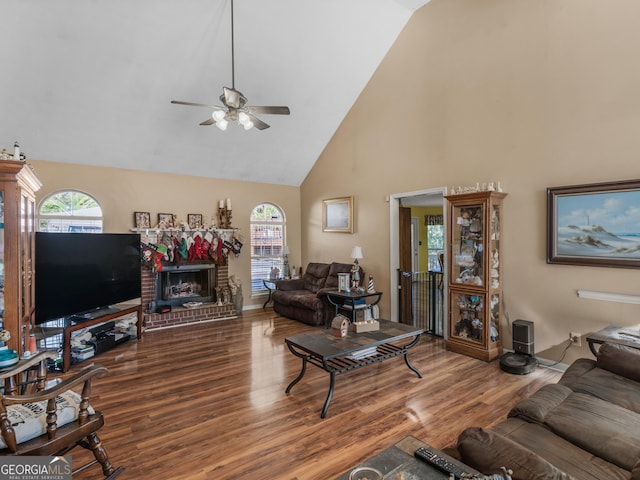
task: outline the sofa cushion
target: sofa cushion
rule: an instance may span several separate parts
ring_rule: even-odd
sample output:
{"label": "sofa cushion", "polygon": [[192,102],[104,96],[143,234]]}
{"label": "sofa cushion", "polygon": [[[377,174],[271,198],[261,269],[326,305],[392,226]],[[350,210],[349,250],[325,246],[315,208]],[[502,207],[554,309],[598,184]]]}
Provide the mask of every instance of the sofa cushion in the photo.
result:
{"label": "sofa cushion", "polygon": [[604,343],[599,349],[597,357],[597,366],[601,368],[635,381],[640,383],[640,349],[633,348],[622,345]]}
{"label": "sofa cushion", "polygon": [[544,423],[547,416],[550,412],[564,402],[573,391],[564,385],[554,384],[549,384],[543,386],[531,396],[517,403],[511,410],[508,415],[510,417],[517,417],[522,418],[530,422],[540,423]]}
{"label": "sofa cushion", "polygon": [[593,454],[630,471],[640,456],[640,415],[622,407],[589,395],[573,392],[557,407],[549,411],[544,420],[544,424],[558,435]]}
{"label": "sofa cushion", "polygon": [[[10,405],[6,408],[8,419],[14,430],[17,444],[23,443],[46,433],[47,424],[46,422],[47,414],[46,409],[47,405],[47,401],[40,402]],[[70,390],[57,396],[56,401],[57,426],[60,427],[78,419],[81,400],[81,396],[75,392]],[[0,434],[0,449],[6,449],[7,445]],[[92,415],[96,412],[89,406],[89,414]]]}
{"label": "sofa cushion", "polygon": [[325,263],[312,263],[314,262],[308,264],[307,268],[302,278],[304,281],[304,288],[315,294],[319,290],[324,287],[326,278],[329,271],[330,265]]}
{"label": "sofa cushion", "polygon": [[512,480],[571,480],[571,477],[530,450],[507,438],[494,432],[475,427],[464,429],[458,439],[458,448],[463,462],[487,475],[501,473],[500,467],[505,467],[513,471]]}
{"label": "sofa cushion", "polygon": [[588,394],[637,413],[640,414],[640,383],[623,376],[618,375],[602,368],[595,368],[588,371],[581,376],[575,378],[567,385],[575,392]]}
{"label": "sofa cushion", "polygon": [[509,418],[490,429],[515,442],[524,446],[553,465],[561,471],[569,473],[573,478],[583,480],[627,480],[629,476],[629,471],[621,468],[594,455],[555,434],[543,425],[528,422],[518,418]]}
{"label": "sofa cushion", "polygon": [[530,422],[542,424],[566,440],[610,462],[630,471],[640,455],[640,415],[632,411],[610,402],[588,394],[574,392],[565,385],[551,384],[544,386],[532,395],[516,404],[509,413],[509,417],[517,417]]}
{"label": "sofa cushion", "polygon": [[279,290],[284,291],[303,290],[305,286],[305,282],[303,278],[297,278],[299,279],[294,279],[280,280],[276,281],[276,289]]}
{"label": "sofa cushion", "polygon": [[339,263],[333,262],[330,266],[329,272],[324,286],[327,289],[336,290],[338,287],[338,273],[351,273],[352,264]]}
{"label": "sofa cushion", "polygon": [[576,360],[568,367],[559,380],[558,383],[572,388],[572,383],[579,379],[588,372],[596,368],[596,361],[591,359],[581,358]]}

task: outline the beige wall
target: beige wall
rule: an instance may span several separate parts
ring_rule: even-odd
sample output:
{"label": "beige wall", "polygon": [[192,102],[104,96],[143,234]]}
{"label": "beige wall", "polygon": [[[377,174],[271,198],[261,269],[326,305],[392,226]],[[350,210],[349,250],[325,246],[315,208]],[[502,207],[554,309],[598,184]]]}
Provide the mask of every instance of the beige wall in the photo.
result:
{"label": "beige wall", "polygon": [[[511,348],[510,321],[521,318],[535,322],[536,351],[544,358],[559,359],[570,331],[586,334],[611,324],[624,325],[639,324],[640,306],[578,299],[577,288],[629,294],[640,294],[640,274],[638,270],[550,265],[545,263],[546,187],[639,178],[640,64],[637,60],[637,47],[640,43],[640,2],[633,0],[535,0],[434,0],[416,12],[349,113],[302,186],[302,243],[305,247],[303,261],[347,261],[352,244],[363,246],[363,267],[376,276],[376,288],[388,292],[390,283],[389,195],[443,186],[474,185],[478,182],[500,181],[507,192],[504,223],[504,286],[506,317],[502,319],[503,346]],[[321,199],[355,195],[355,231],[354,235],[321,232]],[[571,348],[563,363],[579,356],[589,356],[588,350]],[[389,315],[389,295],[381,302],[383,315]]]}
{"label": "beige wall", "polygon": [[95,197],[102,207],[104,216],[104,231],[109,232],[128,232],[133,226],[133,211],[147,211],[151,213],[152,223],[157,222],[157,213],[175,213],[179,221],[186,221],[188,213],[200,213],[209,220],[217,212],[218,200],[231,198],[233,211],[232,226],[239,228],[245,240],[240,257],[232,257],[229,262],[229,273],[236,274],[243,283],[244,306],[263,304],[265,298],[251,299],[250,290],[249,215],[255,206],[264,202],[272,203],[280,207],[286,214],[287,241],[291,251],[289,264],[300,265],[301,252],[300,237],[300,205],[299,188],[275,185],[155,173],[29,160],[43,186],[37,197],[38,202],[53,192],[65,189],[81,190]]}

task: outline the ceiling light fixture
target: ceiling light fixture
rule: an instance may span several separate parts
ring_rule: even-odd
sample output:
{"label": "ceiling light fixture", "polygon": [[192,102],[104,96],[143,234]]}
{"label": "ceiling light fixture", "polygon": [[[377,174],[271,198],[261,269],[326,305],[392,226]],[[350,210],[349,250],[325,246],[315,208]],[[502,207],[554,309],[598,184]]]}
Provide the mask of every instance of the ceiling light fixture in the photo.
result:
{"label": "ceiling light fixture", "polygon": [[258,130],[264,130],[270,126],[254,115],[257,114],[266,114],[289,115],[291,110],[286,106],[252,106],[246,105],[247,99],[242,93],[235,89],[235,63],[234,28],[234,5],[233,0],[231,0],[231,59],[232,87],[223,87],[223,93],[219,98],[224,106],[219,106],[172,100],[171,103],[191,106],[204,107],[213,109],[212,113],[210,118],[199,124],[202,125],[210,125],[214,124],[221,130],[226,130],[229,121],[236,122],[246,130],[250,130],[255,126]]}

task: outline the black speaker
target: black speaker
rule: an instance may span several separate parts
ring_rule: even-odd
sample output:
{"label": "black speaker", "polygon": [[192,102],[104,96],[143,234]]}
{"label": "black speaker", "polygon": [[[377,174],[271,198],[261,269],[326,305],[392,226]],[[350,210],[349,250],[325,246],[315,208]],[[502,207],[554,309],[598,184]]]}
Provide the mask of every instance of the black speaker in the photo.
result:
{"label": "black speaker", "polygon": [[514,321],[512,324],[512,332],[513,348],[514,352],[528,355],[534,357],[534,331],[533,322],[519,319]]}

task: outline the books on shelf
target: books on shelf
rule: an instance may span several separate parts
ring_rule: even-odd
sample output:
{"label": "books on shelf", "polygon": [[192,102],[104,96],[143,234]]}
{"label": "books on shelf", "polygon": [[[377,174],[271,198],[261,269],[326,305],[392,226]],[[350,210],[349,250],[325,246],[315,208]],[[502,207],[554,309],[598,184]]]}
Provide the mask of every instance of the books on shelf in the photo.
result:
{"label": "books on shelf", "polygon": [[373,346],[374,347],[363,348],[365,349],[358,350],[349,355],[347,355],[347,358],[353,360],[358,360],[378,354],[377,353],[377,347]]}

